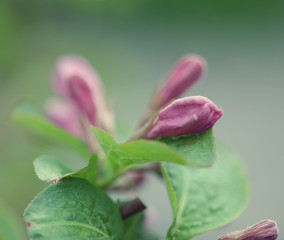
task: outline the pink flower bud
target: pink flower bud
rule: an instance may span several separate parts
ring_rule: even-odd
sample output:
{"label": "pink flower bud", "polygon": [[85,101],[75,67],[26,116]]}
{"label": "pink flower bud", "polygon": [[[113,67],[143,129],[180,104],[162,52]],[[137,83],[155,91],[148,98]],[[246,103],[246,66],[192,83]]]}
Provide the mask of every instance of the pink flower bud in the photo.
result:
{"label": "pink flower bud", "polygon": [[200,57],[196,55],[187,55],[178,61],[171,72],[168,76],[164,85],[161,90],[160,95],[161,98],[159,107],[163,107],[167,105],[170,101],[178,97],[200,79],[205,69],[206,64],[204,60]]}
{"label": "pink flower bud", "polygon": [[79,112],[87,116],[90,124],[95,125],[109,131],[113,133],[114,127],[113,115],[111,111],[108,107],[104,99],[104,91],[99,78],[96,72],[92,68],[87,61],[80,57],[76,56],[67,56],[59,59],[56,64],[53,76],[53,87],[56,92],[61,96],[68,99],[73,101],[78,109]]}
{"label": "pink flower bud", "polygon": [[129,171],[125,173],[125,175],[133,184],[133,185],[137,186],[141,186],[144,183],[145,179],[145,174],[144,172],[136,171]]}
{"label": "pink flower bud", "polygon": [[217,108],[217,107],[212,101],[205,97],[199,96],[193,96],[176,100],[172,103],[160,111],[157,116],[154,122],[146,135],[146,138],[153,138],[171,136],[178,136],[187,134],[191,133],[202,132],[207,130],[212,127],[215,123],[222,115],[222,110]]}
{"label": "pink flower bud", "polygon": [[61,58],[57,61],[53,75],[53,87],[55,91],[61,96],[68,97],[69,91],[68,83],[73,76],[76,76],[82,78],[94,94],[99,96],[101,89],[101,83],[99,78],[96,72],[92,68],[87,61],[82,58],[78,56],[66,56]]}
{"label": "pink flower bud", "polygon": [[247,229],[234,232],[225,235],[219,238],[218,240],[273,240],[277,239],[278,235],[278,229],[275,221],[270,220],[264,220],[254,225],[247,228]]}
{"label": "pink flower bud", "polygon": [[78,113],[76,107],[70,103],[57,100],[49,100],[46,105],[46,108],[47,116],[51,122],[52,122],[59,127],[76,136],[82,139],[82,135],[80,123],[78,117]]}
{"label": "pink flower bud", "polygon": [[93,100],[93,96],[91,90],[84,80],[80,77],[75,75],[71,77],[70,76],[69,85],[69,93],[70,97],[74,102],[76,105],[78,109],[82,114],[86,115],[90,123],[91,124],[95,126],[96,122],[95,115],[95,104]]}

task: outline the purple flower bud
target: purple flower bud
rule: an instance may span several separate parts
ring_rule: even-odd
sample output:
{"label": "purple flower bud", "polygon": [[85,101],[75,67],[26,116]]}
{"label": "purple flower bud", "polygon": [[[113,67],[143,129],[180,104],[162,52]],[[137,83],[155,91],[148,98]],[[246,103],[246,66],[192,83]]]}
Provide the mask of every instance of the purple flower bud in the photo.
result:
{"label": "purple flower bud", "polygon": [[61,58],[57,61],[53,75],[53,87],[55,91],[61,96],[68,97],[69,93],[69,85],[68,83],[72,77],[76,76],[82,78],[94,94],[99,97],[101,90],[101,83],[99,78],[96,72],[92,68],[87,61],[82,58],[78,56],[66,56]]}
{"label": "purple flower bud", "polygon": [[171,136],[178,136],[187,134],[191,133],[202,132],[207,130],[212,127],[215,123],[222,115],[222,110],[217,108],[217,107],[212,101],[205,97],[199,96],[193,96],[176,100],[172,103],[160,111],[154,121],[147,134],[146,133],[146,138],[153,138]]}
{"label": "purple flower bud", "polygon": [[74,102],[76,105],[78,109],[82,114],[86,115],[90,123],[91,124],[95,126],[96,123],[95,114],[96,111],[93,96],[91,90],[87,84],[81,77],[77,76],[73,75],[75,76],[70,77],[69,84],[69,93],[70,97]]}
{"label": "purple flower bud", "polygon": [[53,99],[55,100],[49,100],[46,105],[46,108],[47,116],[51,122],[52,122],[59,127],[76,136],[82,139],[82,135],[80,123],[78,117],[78,113],[76,107],[70,103],[57,100]]}
{"label": "purple flower bud", "polygon": [[168,76],[166,80],[164,85],[160,91],[160,98],[161,98],[159,107],[165,107],[169,102],[178,97],[185,91],[198,81],[202,75],[205,70],[206,63],[202,58],[196,55],[187,55],[179,60],[176,64],[171,72]]}
{"label": "purple flower bud", "polygon": [[145,173],[140,171],[129,171],[125,173],[125,175],[133,184],[133,185],[137,186],[141,186],[144,183],[145,179]]}
{"label": "purple flower bud", "polygon": [[278,229],[275,221],[270,220],[264,220],[254,225],[247,228],[247,229],[234,232],[225,235],[219,238],[218,240],[273,240],[277,239],[278,235]]}
{"label": "purple flower bud", "polygon": [[105,129],[112,133],[114,129],[113,116],[112,111],[108,107],[104,99],[104,93],[102,85],[100,80],[96,72],[92,68],[87,61],[80,57],[74,56],[67,56],[59,59],[56,64],[53,76],[53,87],[55,91],[61,96],[68,99],[73,101],[78,109],[79,112],[87,116],[89,123]]}

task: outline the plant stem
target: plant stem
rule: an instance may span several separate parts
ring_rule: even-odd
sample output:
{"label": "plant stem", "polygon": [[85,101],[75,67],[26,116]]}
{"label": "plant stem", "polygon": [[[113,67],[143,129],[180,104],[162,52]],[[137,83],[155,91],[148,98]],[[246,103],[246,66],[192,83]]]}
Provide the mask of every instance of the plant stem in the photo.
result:
{"label": "plant stem", "polygon": [[123,220],[124,220],[129,217],[146,209],[146,206],[142,203],[140,199],[136,198],[131,201],[127,203],[120,207],[120,213]]}

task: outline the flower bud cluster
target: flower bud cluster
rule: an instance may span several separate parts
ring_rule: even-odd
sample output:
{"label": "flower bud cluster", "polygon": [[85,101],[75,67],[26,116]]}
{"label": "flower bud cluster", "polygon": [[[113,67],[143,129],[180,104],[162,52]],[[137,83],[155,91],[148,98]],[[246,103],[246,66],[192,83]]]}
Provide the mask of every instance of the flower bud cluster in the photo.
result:
{"label": "flower bud cluster", "polygon": [[178,61],[168,76],[159,88],[152,99],[141,124],[141,128],[137,132],[133,139],[143,137],[148,139],[161,137],[185,135],[191,133],[199,133],[207,130],[212,127],[222,115],[222,110],[217,107],[212,101],[205,97],[198,96],[194,96],[176,99],[188,89],[192,87],[201,77],[205,71],[206,65],[205,61],[201,57],[194,55],[187,55]]}

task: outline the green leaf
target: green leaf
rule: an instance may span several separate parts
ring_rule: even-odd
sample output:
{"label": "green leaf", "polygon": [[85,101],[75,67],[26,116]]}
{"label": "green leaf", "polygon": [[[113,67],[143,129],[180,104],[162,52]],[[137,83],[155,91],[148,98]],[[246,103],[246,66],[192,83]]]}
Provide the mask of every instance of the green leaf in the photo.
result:
{"label": "green leaf", "polygon": [[218,158],[212,168],[191,169],[171,163],[162,163],[162,169],[173,211],[174,219],[172,224],[168,232],[167,239],[176,240],[186,240],[202,233],[222,226],[234,220],[241,212],[247,204],[248,194],[248,190],[247,181],[244,169],[237,159],[234,154],[223,146],[218,146],[217,151]]}
{"label": "green leaf", "polygon": [[172,150],[169,146],[163,143],[156,141],[142,140],[138,140],[129,142],[122,144],[117,144],[114,140],[109,134],[102,130],[92,127],[93,132],[96,138],[104,152],[108,161],[112,163],[107,165],[112,168],[110,178],[105,180],[100,186],[106,186],[112,182],[116,178],[124,172],[129,169],[139,164],[147,163],[152,162],[159,162],[163,161],[168,162],[174,162],[180,164],[186,164],[186,160],[180,155],[176,151]]}
{"label": "green leaf", "polygon": [[56,157],[52,156],[44,155],[45,156],[41,156],[34,161],[34,165],[36,174],[37,174],[38,178],[44,181],[50,182],[63,177],[64,176],[73,172],[75,171],[68,167],[63,163],[63,162]]}
{"label": "green leaf", "polygon": [[139,214],[134,215],[124,221],[124,228],[123,226],[124,231],[122,239],[125,240],[135,240],[133,239],[142,240],[159,240],[159,238],[153,234],[147,231],[147,229],[144,229],[143,223],[144,221],[144,215],[143,213],[139,213]]}
{"label": "green leaf", "polygon": [[95,185],[96,185],[97,181],[99,168],[98,165],[98,156],[94,154],[90,159],[88,165],[78,171],[65,176],[64,178],[66,178],[71,177],[84,179]]}
{"label": "green leaf", "polygon": [[176,137],[167,137],[159,138],[159,140],[167,144],[175,150],[184,157],[187,161],[190,167],[207,167],[211,165],[215,159],[216,155],[215,145],[213,133],[212,128],[202,133],[193,133]]}
{"label": "green leaf", "polygon": [[0,202],[0,239],[3,240],[22,240],[26,239],[23,227],[15,216],[11,209],[8,208],[1,200]]}
{"label": "green leaf", "polygon": [[10,115],[10,119],[15,123],[24,128],[35,135],[54,143],[67,146],[77,152],[81,155],[86,159],[88,159],[90,155],[85,143],[79,139],[60,128],[56,126],[47,120],[43,117],[32,111],[26,107],[17,107],[12,111]]}
{"label": "green leaf", "polygon": [[109,197],[104,192],[90,184],[89,182],[78,178],[66,178],[55,184],[52,184],[39,194],[29,205],[25,211],[24,215],[25,219],[29,226],[28,233],[30,240],[42,239],[47,240],[83,240],[87,239],[110,240],[120,240],[122,233],[122,221],[117,207]]}
{"label": "green leaf", "polygon": [[74,170],[68,167],[60,160],[57,157],[45,155],[36,159],[34,162],[35,171],[39,179],[44,180],[42,181],[52,182],[50,181],[56,182],[62,179],[62,178],[71,177],[81,178],[86,180],[94,184],[96,183],[98,170],[98,158],[95,154],[90,158],[89,163],[87,166],[79,170]]}

